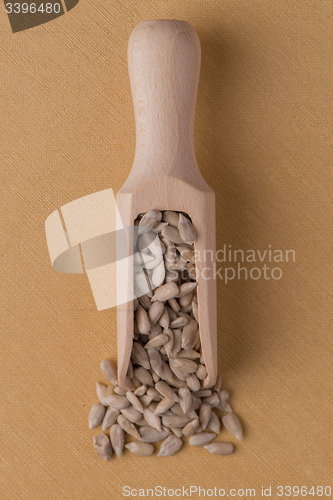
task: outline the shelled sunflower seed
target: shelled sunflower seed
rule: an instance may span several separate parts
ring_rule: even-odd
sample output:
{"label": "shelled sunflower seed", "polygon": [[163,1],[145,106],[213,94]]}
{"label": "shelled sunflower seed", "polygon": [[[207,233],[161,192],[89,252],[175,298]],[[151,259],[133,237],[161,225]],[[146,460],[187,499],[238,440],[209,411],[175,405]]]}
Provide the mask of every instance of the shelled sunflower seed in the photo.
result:
{"label": "shelled sunflower seed", "polygon": [[[228,403],[229,393],[221,386],[221,377],[217,378],[215,386],[202,388],[207,372],[202,352],[200,338],[194,244],[196,237],[196,231],[187,213],[151,210],[145,214],[140,214],[134,224],[138,229],[137,243],[134,252],[134,290],[137,297],[134,301],[134,328],[131,358],[127,375],[135,387],[133,392],[119,386],[116,368],[111,361],[106,359],[102,361],[101,368],[104,376],[111,385],[96,383],[97,396],[100,403],[94,405],[89,416],[89,427],[93,428],[102,423],[103,432],[110,429],[110,441],[100,433],[95,440],[95,447],[98,454],[107,461],[111,455],[108,448],[110,442],[115,455],[121,456],[124,447],[136,455],[149,456],[155,452],[151,443],[161,443],[158,457],[171,456],[183,446],[183,435],[191,446],[201,446],[216,455],[227,455],[233,452],[233,443],[221,442],[210,443],[223,427],[238,440],[242,440],[242,426]],[[125,439],[130,437],[132,441],[125,445]],[[223,413],[222,419],[215,411]]]}

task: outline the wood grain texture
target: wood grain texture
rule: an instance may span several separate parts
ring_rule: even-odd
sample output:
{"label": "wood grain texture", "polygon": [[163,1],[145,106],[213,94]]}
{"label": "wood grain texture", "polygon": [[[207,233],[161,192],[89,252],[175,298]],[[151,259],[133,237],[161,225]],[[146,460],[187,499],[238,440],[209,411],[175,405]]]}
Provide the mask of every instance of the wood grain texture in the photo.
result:
{"label": "wood grain texture", "polygon": [[[140,23],[131,34],[128,47],[128,60],[136,123],[136,146],[134,162],[129,177],[117,194],[117,204],[124,228],[132,226],[138,214],[152,210],[172,210],[186,212],[191,218],[197,232],[195,243],[198,295],[199,328],[203,355],[207,369],[207,376],[203,384],[205,388],[215,384],[217,371],[217,351],[216,284],[214,270],[216,246],[215,239],[215,194],[204,180],[197,165],[194,148],[194,118],[200,67],[200,42],[197,34],[189,23],[181,21],[160,20]],[[126,377],[133,338],[133,302],[128,302],[118,306],[118,376],[121,384],[130,384]],[[118,286],[121,291],[122,286],[133,287],[133,273],[130,269],[124,277],[123,268],[118,277]]]}

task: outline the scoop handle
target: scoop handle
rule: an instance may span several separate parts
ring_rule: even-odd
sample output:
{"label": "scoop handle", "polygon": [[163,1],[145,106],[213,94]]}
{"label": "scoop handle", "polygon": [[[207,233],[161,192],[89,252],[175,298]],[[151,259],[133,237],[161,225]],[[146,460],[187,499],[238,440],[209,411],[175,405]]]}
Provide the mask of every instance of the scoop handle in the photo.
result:
{"label": "scoop handle", "polygon": [[134,163],[129,178],[129,184],[134,183],[141,179],[146,182],[156,176],[171,175],[188,181],[194,176],[201,176],[195,157],[194,144],[194,117],[200,69],[201,51],[199,38],[193,27],[185,21],[171,20],[142,21],[132,32],[128,47],[128,65],[134,106],[136,127],[136,147]]}

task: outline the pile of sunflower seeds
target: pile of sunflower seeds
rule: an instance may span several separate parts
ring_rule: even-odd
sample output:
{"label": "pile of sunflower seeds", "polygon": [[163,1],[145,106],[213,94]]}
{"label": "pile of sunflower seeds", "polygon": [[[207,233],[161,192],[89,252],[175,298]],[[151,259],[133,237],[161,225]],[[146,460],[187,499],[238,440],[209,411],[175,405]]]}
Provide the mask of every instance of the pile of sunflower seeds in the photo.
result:
{"label": "pile of sunflower seeds", "polygon": [[[127,391],[118,385],[116,367],[107,358],[101,362],[101,370],[110,385],[96,383],[99,402],[92,407],[89,416],[89,428],[93,429],[102,424],[102,431],[109,431],[109,436],[103,432],[95,436],[94,441],[95,450],[102,459],[109,461],[114,451],[117,456],[122,456],[124,447],[134,454],[142,456],[150,456],[155,452],[154,443],[162,442],[157,456],[171,456],[183,446],[183,436],[188,437],[188,443],[192,446],[202,446],[211,453],[217,455],[230,455],[234,448],[231,442],[212,441],[220,433],[221,423],[232,436],[242,441],[242,426],[228,403],[229,393],[221,387],[220,375],[213,387],[203,389],[202,385],[207,373],[201,350],[197,303],[194,244],[196,232],[187,214],[170,211],[152,211],[139,215],[135,222],[137,237],[134,258],[135,297],[134,304],[134,337],[128,373],[135,390]],[[124,443],[133,438],[132,442]]]}

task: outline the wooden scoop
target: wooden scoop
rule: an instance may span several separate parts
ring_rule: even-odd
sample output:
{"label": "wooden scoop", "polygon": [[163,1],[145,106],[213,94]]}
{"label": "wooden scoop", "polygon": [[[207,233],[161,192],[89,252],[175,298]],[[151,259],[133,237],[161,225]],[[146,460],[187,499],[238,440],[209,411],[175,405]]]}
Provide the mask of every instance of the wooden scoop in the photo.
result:
{"label": "wooden scoop", "polygon": [[[142,21],[132,32],[128,48],[128,65],[134,104],[136,128],[136,148],[133,166],[128,178],[116,197],[117,204],[123,227],[132,226],[138,214],[153,210],[167,210],[187,212],[197,232],[194,248],[199,258],[196,262],[199,327],[203,356],[208,373],[203,385],[209,387],[215,383],[217,371],[217,336],[215,262],[215,194],[202,177],[195,158],[194,141],[194,116],[200,68],[201,52],[198,34],[188,22],[171,20]],[[127,374],[133,339],[133,301],[118,305],[117,311],[118,365],[118,377],[120,385],[129,389],[133,388]],[[133,287],[133,270],[117,269],[118,286]]]}

